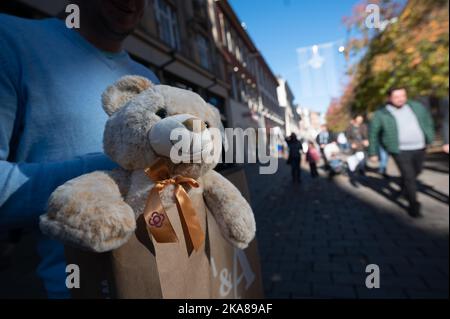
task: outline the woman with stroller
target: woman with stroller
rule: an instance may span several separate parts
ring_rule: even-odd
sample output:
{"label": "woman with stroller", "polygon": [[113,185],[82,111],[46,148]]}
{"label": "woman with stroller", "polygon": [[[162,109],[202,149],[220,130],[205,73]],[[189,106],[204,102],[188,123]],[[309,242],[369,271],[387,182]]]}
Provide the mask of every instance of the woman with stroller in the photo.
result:
{"label": "woman with stroller", "polygon": [[369,145],[368,136],[368,131],[367,126],[364,122],[364,117],[361,115],[356,115],[352,121],[346,133],[353,155],[358,153],[363,155],[360,157],[364,157],[359,163],[356,168],[356,169],[361,175],[365,175],[366,159],[365,153]]}

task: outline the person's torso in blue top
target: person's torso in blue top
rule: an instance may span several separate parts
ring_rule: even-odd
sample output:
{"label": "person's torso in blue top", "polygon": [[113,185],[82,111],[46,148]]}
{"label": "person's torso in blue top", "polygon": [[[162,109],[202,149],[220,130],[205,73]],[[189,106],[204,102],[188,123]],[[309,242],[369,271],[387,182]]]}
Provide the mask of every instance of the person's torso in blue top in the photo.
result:
{"label": "person's torso in blue top", "polygon": [[[103,131],[107,116],[101,106],[101,95],[107,87],[124,75],[130,74],[144,76],[158,84],[157,78],[150,70],[132,60],[126,52],[114,54],[102,52],[89,43],[77,31],[66,28],[64,22],[57,19],[28,20],[5,15],[0,15],[0,58],[0,67],[4,75],[0,79],[0,102],[5,105],[17,103],[17,110],[12,122],[8,120],[7,106],[0,105],[0,126],[15,128],[8,147],[3,132],[6,128],[0,128],[0,154],[8,149],[8,161],[16,163],[37,163],[67,160],[90,153],[102,152]],[[69,297],[64,281],[66,277],[63,245],[41,235],[38,250],[42,260],[37,272],[43,281],[50,297]],[[15,96],[17,101],[8,101],[8,96]],[[14,206],[6,202],[5,207]],[[7,166],[6,159],[0,157]]]}

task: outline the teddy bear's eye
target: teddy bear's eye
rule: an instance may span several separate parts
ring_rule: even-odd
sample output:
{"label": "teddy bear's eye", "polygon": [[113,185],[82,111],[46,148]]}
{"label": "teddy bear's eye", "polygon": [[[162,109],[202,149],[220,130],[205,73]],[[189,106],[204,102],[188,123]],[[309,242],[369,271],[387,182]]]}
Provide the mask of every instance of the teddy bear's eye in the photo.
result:
{"label": "teddy bear's eye", "polygon": [[205,122],[206,128],[210,128],[210,126],[209,122],[205,121],[207,122]]}
{"label": "teddy bear's eye", "polygon": [[159,109],[155,114],[161,118],[162,119],[164,119],[167,115],[167,111],[164,109]]}

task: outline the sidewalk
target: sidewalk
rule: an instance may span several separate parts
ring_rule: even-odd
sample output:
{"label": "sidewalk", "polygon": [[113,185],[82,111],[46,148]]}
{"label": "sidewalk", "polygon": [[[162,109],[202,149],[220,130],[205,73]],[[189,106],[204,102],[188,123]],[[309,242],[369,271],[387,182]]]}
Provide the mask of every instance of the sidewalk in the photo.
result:
{"label": "sidewalk", "polygon": [[[355,180],[353,185],[346,176],[338,176],[330,182],[321,169],[321,179],[312,180],[306,167],[303,172],[303,182],[300,186],[291,184],[290,167],[280,160],[278,173],[274,175],[259,175],[257,165],[246,167],[253,208],[257,222],[257,233],[266,298],[426,298],[431,297],[448,298],[448,273],[449,217],[448,194],[449,189],[448,170],[448,157],[431,156],[425,164],[426,169],[421,176],[421,191],[419,198],[423,204],[426,217],[420,220],[411,219],[400,206],[407,203],[390,194],[398,190],[396,177],[389,183],[371,173],[364,179]],[[26,235],[17,248],[12,263],[16,268],[12,271],[0,271],[0,298],[18,297],[25,298],[44,298],[43,288],[34,273],[38,260],[32,248],[35,238]],[[381,288],[369,290],[365,285],[365,267],[372,263],[379,265],[381,272]],[[398,175],[394,166],[390,162],[389,173]]]}
{"label": "sidewalk", "polygon": [[[448,170],[448,156],[437,155],[429,158],[425,165],[426,169],[420,178],[421,183],[419,199],[422,203],[425,218],[417,220],[409,217],[403,209],[407,202],[396,197],[398,177],[394,177],[387,181],[372,173],[351,182],[347,176],[338,176],[330,182],[322,170],[320,179],[312,180],[306,167],[303,172],[303,182],[300,186],[291,184],[290,167],[283,161],[279,161],[279,172],[274,175],[259,175],[257,166],[246,167],[257,224],[257,231],[266,297],[275,298],[426,298],[431,297],[448,298],[448,273],[449,217],[448,194],[449,189]],[[365,269],[368,264],[377,264],[381,269],[381,289],[368,289],[365,285],[366,274]],[[395,165],[390,161],[389,174],[398,176]]]}

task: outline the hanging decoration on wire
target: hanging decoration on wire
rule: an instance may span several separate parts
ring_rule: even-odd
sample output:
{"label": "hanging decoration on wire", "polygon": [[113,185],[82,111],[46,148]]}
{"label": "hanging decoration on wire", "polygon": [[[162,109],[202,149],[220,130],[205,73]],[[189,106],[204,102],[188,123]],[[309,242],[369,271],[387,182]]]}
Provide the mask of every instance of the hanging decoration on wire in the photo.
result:
{"label": "hanging decoration on wire", "polygon": [[342,55],[345,51],[344,40],[339,40],[330,42],[303,47],[297,49],[298,59],[298,69],[300,73],[301,98],[312,100],[309,104],[323,100],[321,104],[335,96],[339,95],[341,84],[340,74],[342,74]]}
{"label": "hanging decoration on wire", "polygon": [[324,58],[319,54],[317,45],[313,45],[315,46],[312,46],[312,55],[313,55],[308,62],[308,63],[312,68],[317,69],[321,68],[324,62]]}

